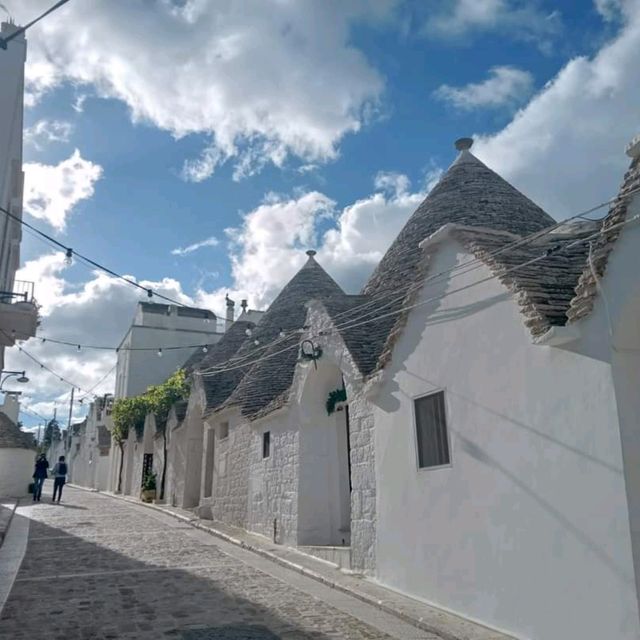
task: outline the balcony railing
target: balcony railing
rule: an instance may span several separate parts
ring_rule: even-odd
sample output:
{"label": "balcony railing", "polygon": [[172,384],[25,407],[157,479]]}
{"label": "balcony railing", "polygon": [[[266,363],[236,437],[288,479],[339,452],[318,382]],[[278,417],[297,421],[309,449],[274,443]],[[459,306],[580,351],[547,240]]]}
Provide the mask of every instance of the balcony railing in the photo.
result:
{"label": "balcony railing", "polygon": [[0,302],[9,304],[17,302],[34,302],[34,282],[15,280],[12,291],[0,291]]}

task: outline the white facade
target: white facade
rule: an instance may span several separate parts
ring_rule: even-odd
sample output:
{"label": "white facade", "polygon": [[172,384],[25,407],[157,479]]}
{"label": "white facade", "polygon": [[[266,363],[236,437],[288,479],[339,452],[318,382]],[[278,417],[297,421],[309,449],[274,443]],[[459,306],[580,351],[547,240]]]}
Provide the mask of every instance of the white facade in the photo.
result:
{"label": "white facade", "polygon": [[68,449],[69,478],[74,484],[93,489],[103,491],[109,488],[109,476],[111,444],[106,424],[111,408],[112,396],[106,395],[91,403],[86,420],[78,429],[78,435],[70,437]]}
{"label": "white facade", "polygon": [[[24,65],[26,58],[26,41],[23,34],[10,41],[0,57],[0,205],[18,218],[22,219],[23,178],[22,159],[24,73]],[[26,339],[35,335],[37,319],[37,310],[33,303],[33,283],[15,283],[15,275],[20,259],[21,225],[0,211],[0,330],[0,368],[4,368],[4,347],[13,345],[17,338]],[[3,22],[0,28],[0,35],[5,38],[17,29],[15,25]],[[25,294],[19,297],[16,293]]]}
{"label": "white facade", "polygon": [[[376,579],[400,591],[525,638],[565,639],[638,638],[640,633],[616,396],[610,362],[582,354],[579,343],[570,350],[533,344],[516,303],[501,284],[494,280],[413,310],[374,399],[377,496]],[[436,390],[444,390],[452,464],[442,468],[418,469],[413,400]],[[421,298],[426,300],[492,275],[485,266],[451,281],[424,287]],[[471,259],[453,240],[437,249],[431,268],[435,274]]]}
{"label": "white facade", "polygon": [[[215,343],[223,334],[218,332],[216,315],[207,310],[169,305],[139,302],[133,322],[122,342],[118,353],[115,398],[135,396],[144,393],[148,386],[161,383],[182,366],[194,349],[165,349],[159,357],[157,349],[182,345],[186,346]],[[129,349],[151,349],[136,352]]]}
{"label": "white facade", "polygon": [[28,487],[31,482],[34,469],[36,452],[35,450],[22,448],[0,448],[0,497],[23,497],[28,495]]}

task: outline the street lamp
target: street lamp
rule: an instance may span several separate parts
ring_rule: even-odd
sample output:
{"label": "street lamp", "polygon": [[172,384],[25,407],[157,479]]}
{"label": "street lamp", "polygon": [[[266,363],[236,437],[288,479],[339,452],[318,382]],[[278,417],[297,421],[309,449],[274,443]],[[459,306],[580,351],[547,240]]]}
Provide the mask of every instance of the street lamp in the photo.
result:
{"label": "street lamp", "polygon": [[18,376],[16,380],[20,383],[29,383],[29,378],[25,376],[25,371],[6,371],[4,370],[0,372],[0,375],[4,375],[4,378],[0,382],[0,391],[2,390],[3,386],[7,379],[11,377]]}

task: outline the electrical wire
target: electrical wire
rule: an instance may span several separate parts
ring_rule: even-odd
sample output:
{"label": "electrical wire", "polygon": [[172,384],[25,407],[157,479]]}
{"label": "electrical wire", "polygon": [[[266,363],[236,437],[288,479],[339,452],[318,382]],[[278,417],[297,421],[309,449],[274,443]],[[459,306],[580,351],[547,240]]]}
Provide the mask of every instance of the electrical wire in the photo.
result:
{"label": "electrical wire", "polygon": [[[86,393],[86,390],[66,378],[53,370],[27,351],[22,345],[18,346],[18,350],[34,362],[39,365],[41,369],[45,370],[59,379],[59,381],[64,382],[84,393]],[[0,329],[7,339],[11,339],[4,329]]]}
{"label": "electrical wire", "polygon": [[86,398],[93,393],[93,391],[113,373],[117,366],[117,362],[102,378],[87,391],[88,392],[78,399],[78,402],[82,402]]}
{"label": "electrical wire", "polygon": [[57,240],[4,208],[0,205],[0,211],[26,228],[31,230],[50,244],[52,243],[58,248],[63,249],[67,258],[71,259],[75,256],[82,263],[100,270],[128,284],[145,292],[150,299],[153,296],[181,307],[187,306],[185,304],[158,292],[137,282],[133,281],[67,246]]}
{"label": "electrical wire", "polygon": [[[508,274],[536,263],[552,255],[560,253],[578,245],[587,243],[595,238],[616,228],[625,226],[640,219],[640,213],[629,219],[603,229],[587,237],[576,240],[565,245],[559,245],[552,253],[546,252],[541,255],[509,268],[502,273],[491,275],[459,288],[448,291],[443,294],[431,297],[413,304],[405,305],[400,308],[364,321],[341,328],[351,328],[364,325],[382,318],[393,316],[440,300],[453,294],[458,293],[492,280],[503,277]],[[299,348],[299,344],[294,344],[266,356],[259,358],[252,363],[253,365],[295,348]],[[244,365],[222,368],[211,373],[200,371],[195,373],[204,377],[208,377],[243,367]],[[319,338],[319,335],[312,335],[311,338]]]}
{"label": "electrical wire", "polygon": [[6,45],[12,40],[19,36],[37,23],[42,19],[67,3],[70,0],[60,0],[43,13],[22,27],[18,28],[16,31],[5,38],[0,38],[0,49],[7,49]]}

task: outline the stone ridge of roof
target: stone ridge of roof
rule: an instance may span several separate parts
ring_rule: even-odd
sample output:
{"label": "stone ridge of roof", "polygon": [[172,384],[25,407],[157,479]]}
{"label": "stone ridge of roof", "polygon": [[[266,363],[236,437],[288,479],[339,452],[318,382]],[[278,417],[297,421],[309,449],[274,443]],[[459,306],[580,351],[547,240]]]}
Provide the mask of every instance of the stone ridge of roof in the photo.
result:
{"label": "stone ridge of roof", "polygon": [[33,435],[24,432],[4,413],[0,411],[0,449],[10,449],[15,448],[36,450],[35,441]]}
{"label": "stone ridge of roof", "polygon": [[516,296],[525,324],[534,338],[538,338],[554,326],[565,326],[568,321],[568,312],[587,259],[589,249],[588,242],[576,243],[593,235],[600,227],[596,221],[592,226],[575,225],[573,232],[568,229],[562,234],[547,233],[529,242],[516,246],[511,246],[512,240],[504,235],[487,230],[476,230],[469,228],[453,231],[453,235],[470,252],[485,263],[507,289]]}
{"label": "stone ridge of roof", "polygon": [[[609,257],[623,229],[619,224],[627,221],[629,205],[632,198],[629,194],[633,191],[640,189],[640,156],[636,156],[632,160],[630,165],[624,176],[623,181],[618,194],[602,224],[602,233],[593,243],[591,265],[587,262],[579,278],[574,297],[567,312],[569,323],[572,324],[589,315],[593,309],[597,295],[598,282],[605,274]],[[640,198],[640,194],[636,194],[635,198]]]}
{"label": "stone ridge of roof", "polygon": [[392,335],[402,330],[404,321],[400,309],[410,303],[415,293],[412,289],[424,274],[426,267],[419,243],[445,225],[450,223],[509,232],[522,237],[552,226],[556,222],[537,205],[479,160],[467,150],[463,150],[456,160],[412,215],[390,247],[361,292],[381,300],[377,309],[380,320],[367,324],[371,353],[361,359],[364,377],[370,376],[384,366],[390,356],[388,345]]}
{"label": "stone ridge of roof", "polygon": [[205,358],[201,361],[196,370],[202,373],[201,379],[205,400],[204,415],[206,415],[229,397],[239,382],[243,374],[241,369],[232,368],[233,364],[229,362],[230,368],[217,374],[211,372],[207,375],[207,369],[224,365],[234,358],[243,344],[248,340],[247,332],[252,332],[256,326],[253,322],[237,320],[225,333],[219,342],[212,346]]}
{"label": "stone ridge of roof", "polygon": [[[296,344],[299,339],[297,331],[301,330],[306,319],[307,310],[306,303],[311,300],[345,295],[341,288],[318,263],[314,257],[315,252],[308,252],[308,260],[286,285],[269,307],[251,336],[238,351],[238,357],[247,356],[248,368],[240,370],[239,380],[233,392],[216,410],[238,405],[244,415],[254,418],[274,402],[285,402],[292,382],[298,355]],[[260,345],[270,344],[269,349],[260,349]],[[281,331],[289,335],[285,338],[280,338]],[[256,358],[251,358],[252,351],[256,351]]]}

